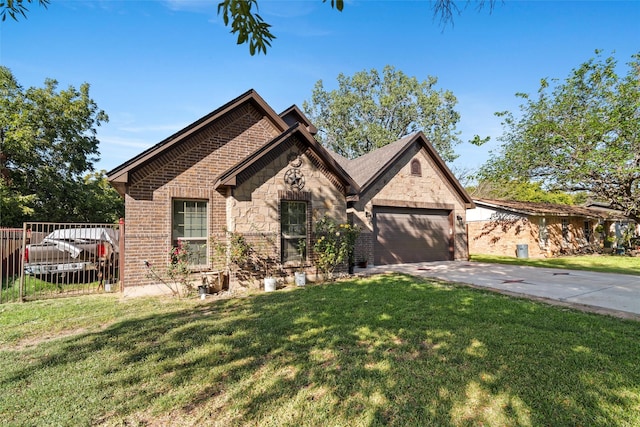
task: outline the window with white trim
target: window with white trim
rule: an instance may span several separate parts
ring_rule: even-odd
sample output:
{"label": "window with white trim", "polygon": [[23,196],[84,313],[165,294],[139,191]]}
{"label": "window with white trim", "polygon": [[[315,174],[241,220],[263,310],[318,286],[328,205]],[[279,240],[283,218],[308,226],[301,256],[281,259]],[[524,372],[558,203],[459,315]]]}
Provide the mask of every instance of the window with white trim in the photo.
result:
{"label": "window with white trim", "polygon": [[202,266],[207,265],[207,201],[199,200],[186,200],[174,199],[172,207],[172,243],[174,247],[180,244],[187,245],[189,253],[189,264],[196,266]]}
{"label": "window with white trim", "polygon": [[549,233],[547,225],[546,218],[544,217],[540,217],[539,220],[539,243],[541,248],[547,248],[549,244]]}

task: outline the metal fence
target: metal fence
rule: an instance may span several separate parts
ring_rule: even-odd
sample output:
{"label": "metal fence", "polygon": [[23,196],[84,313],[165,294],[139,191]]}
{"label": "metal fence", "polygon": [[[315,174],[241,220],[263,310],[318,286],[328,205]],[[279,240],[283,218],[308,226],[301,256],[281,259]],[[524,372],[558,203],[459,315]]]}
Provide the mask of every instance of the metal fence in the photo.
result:
{"label": "metal fence", "polygon": [[117,224],[41,223],[25,223],[22,229],[0,229],[2,244],[0,248],[0,257],[2,261],[0,268],[0,303],[15,301],[24,301],[65,296],[118,291],[119,287],[119,268],[122,249],[121,227]]}

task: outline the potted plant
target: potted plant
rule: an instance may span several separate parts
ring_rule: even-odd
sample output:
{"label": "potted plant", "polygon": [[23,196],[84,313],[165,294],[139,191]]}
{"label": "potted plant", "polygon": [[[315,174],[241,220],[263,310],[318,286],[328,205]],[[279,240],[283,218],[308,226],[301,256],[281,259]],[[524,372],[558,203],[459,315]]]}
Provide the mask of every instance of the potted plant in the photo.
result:
{"label": "potted plant", "polygon": [[298,270],[294,271],[295,284],[298,286],[306,286],[306,273],[304,270],[305,253],[306,243],[306,239],[302,239],[298,242],[297,249],[299,260],[299,265]]}
{"label": "potted plant", "polygon": [[272,292],[276,290],[276,287],[277,283],[276,278],[271,275],[267,272],[263,280],[264,284],[264,288],[265,292]]}

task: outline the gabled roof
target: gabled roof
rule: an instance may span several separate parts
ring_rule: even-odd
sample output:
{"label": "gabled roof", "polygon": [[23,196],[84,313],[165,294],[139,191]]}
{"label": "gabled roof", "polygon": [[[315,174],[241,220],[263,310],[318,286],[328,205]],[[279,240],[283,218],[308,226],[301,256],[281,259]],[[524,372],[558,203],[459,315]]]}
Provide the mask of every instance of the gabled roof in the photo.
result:
{"label": "gabled roof", "polygon": [[394,142],[353,160],[347,159],[322,147],[313,136],[318,130],[297,106],[293,105],[279,115],[252,89],[172,135],[107,173],[108,180],[121,194],[125,193],[130,173],[146,164],[207,126],[248,102],[271,121],[275,128],[282,133],[220,176],[215,183],[216,188],[235,185],[238,175],[253,165],[264,156],[270,153],[289,138],[296,134],[303,143],[308,145],[318,157],[346,188],[348,200],[357,200],[359,195],[365,191],[392,167],[414,144],[418,144],[426,150],[446,179],[462,198],[467,207],[474,207],[473,201],[428,141],[422,132],[406,136]]}
{"label": "gabled roof", "polygon": [[469,195],[452,173],[427,139],[423,132],[418,132],[406,136],[396,141],[361,156],[355,159],[350,160],[336,153],[330,152],[333,157],[351,176],[360,187],[363,193],[391,168],[414,144],[418,144],[425,149],[435,163],[437,168],[441,171],[447,180],[459,194],[465,203],[469,208],[473,207],[473,201]]}
{"label": "gabled roof", "polygon": [[248,169],[263,157],[267,156],[283,143],[293,136],[297,136],[312,149],[317,156],[326,164],[330,171],[334,173],[345,186],[347,195],[353,196],[357,196],[360,189],[356,182],[349,175],[315,139],[307,130],[302,123],[296,123],[286,131],[263,146],[255,152],[219,176],[215,181],[214,188],[217,189],[224,186],[230,186],[232,187],[237,185],[237,177],[244,171]]}
{"label": "gabled roof", "polygon": [[573,216],[597,219],[606,219],[616,216],[601,210],[581,206],[577,206],[537,202],[526,202],[505,200],[485,199],[474,199],[476,205],[505,210],[525,215],[538,216],[554,216],[569,217]]}
{"label": "gabled roof", "polygon": [[277,129],[284,131],[289,127],[286,123],[258,94],[255,90],[251,89],[193,123],[182,129],[107,173],[108,180],[117,188],[128,182],[128,176],[129,172],[141,166],[172,147],[228,113],[246,103],[250,103],[259,111],[269,118]]}
{"label": "gabled roof", "polygon": [[292,126],[296,123],[300,123],[304,125],[309,133],[313,135],[317,134],[318,130],[311,122],[306,116],[296,105],[293,105],[281,113],[280,112],[280,117],[286,122],[288,126]]}

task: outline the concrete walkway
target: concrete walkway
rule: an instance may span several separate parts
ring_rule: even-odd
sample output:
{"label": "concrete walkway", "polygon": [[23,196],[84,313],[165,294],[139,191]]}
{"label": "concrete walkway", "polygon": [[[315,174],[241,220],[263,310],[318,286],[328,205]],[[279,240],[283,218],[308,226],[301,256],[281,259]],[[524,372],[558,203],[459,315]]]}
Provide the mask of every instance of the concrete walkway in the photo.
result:
{"label": "concrete walkway", "polygon": [[529,297],[593,312],[640,320],[640,276],[559,269],[459,261],[436,262],[380,266],[363,269],[356,268],[356,273],[371,274],[390,272],[399,272],[421,277],[442,279],[446,281],[463,283],[512,295]]}

